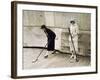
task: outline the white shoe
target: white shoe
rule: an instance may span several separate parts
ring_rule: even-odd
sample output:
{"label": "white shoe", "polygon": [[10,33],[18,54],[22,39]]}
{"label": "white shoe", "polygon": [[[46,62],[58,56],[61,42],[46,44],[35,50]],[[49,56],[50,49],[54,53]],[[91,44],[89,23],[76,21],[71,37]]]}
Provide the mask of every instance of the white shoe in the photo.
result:
{"label": "white shoe", "polygon": [[73,56],[72,54],[70,58],[74,58],[74,54]]}
{"label": "white shoe", "polygon": [[50,51],[47,51],[44,56],[44,58],[48,58],[49,52]]}
{"label": "white shoe", "polygon": [[74,59],[76,60],[76,55],[74,55]]}
{"label": "white shoe", "polygon": [[48,55],[45,55],[44,58],[48,58]]}
{"label": "white shoe", "polygon": [[74,55],[74,59],[77,63],[79,60],[76,55]]}

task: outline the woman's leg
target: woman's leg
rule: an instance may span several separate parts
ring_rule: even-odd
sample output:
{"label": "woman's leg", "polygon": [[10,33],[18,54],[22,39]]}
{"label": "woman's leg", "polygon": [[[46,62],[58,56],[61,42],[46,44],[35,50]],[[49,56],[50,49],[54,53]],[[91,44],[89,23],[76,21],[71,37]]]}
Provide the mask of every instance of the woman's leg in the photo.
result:
{"label": "woman's leg", "polygon": [[70,58],[74,58],[74,50],[73,46],[72,41],[69,41],[70,48],[71,56]]}
{"label": "woman's leg", "polygon": [[75,49],[76,54],[74,55],[74,59],[77,59],[78,49],[78,39],[77,35],[74,39],[74,43]]}

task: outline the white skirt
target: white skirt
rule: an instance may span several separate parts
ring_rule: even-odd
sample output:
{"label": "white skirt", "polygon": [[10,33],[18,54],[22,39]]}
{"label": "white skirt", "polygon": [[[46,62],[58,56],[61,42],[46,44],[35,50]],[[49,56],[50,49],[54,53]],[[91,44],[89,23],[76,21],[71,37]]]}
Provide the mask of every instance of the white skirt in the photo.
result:
{"label": "white skirt", "polygon": [[69,41],[70,51],[74,51],[74,46],[77,53],[78,51],[78,36],[73,37],[72,40],[73,38],[73,42],[72,44],[71,36],[69,36]]}

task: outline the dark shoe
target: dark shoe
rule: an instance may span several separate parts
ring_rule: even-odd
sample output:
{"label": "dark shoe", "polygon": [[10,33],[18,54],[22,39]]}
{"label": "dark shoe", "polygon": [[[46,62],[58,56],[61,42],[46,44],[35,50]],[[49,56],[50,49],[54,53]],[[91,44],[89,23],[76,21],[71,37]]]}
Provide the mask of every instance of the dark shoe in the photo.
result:
{"label": "dark shoe", "polygon": [[55,51],[51,54],[55,54],[56,52],[56,50],[53,50]]}
{"label": "dark shoe", "polygon": [[51,53],[54,54],[55,54],[55,52]]}

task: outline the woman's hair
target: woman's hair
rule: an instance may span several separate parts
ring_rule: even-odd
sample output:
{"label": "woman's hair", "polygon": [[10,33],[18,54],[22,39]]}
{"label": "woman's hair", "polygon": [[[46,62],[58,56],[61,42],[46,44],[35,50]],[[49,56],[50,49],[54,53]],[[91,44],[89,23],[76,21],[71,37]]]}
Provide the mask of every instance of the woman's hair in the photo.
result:
{"label": "woman's hair", "polygon": [[41,25],[41,29],[43,29],[47,27],[45,25]]}

